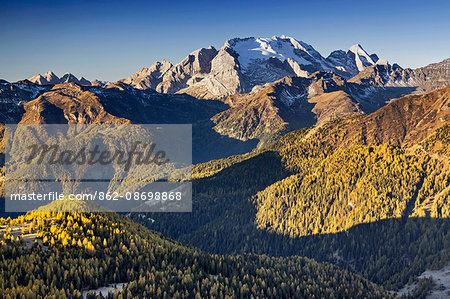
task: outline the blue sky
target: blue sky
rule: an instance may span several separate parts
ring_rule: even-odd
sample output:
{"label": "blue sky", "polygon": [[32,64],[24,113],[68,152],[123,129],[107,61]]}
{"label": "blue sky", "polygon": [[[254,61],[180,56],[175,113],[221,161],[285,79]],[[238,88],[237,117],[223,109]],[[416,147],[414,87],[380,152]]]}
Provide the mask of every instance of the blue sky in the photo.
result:
{"label": "blue sky", "polygon": [[374,53],[404,67],[418,67],[450,57],[450,1],[395,1],[364,1],[244,1],[165,1],[2,1],[0,8],[0,77],[13,82],[51,69],[59,76],[68,71],[78,76],[82,75],[91,80],[96,79],[115,81],[128,76],[144,66],[149,66],[155,61],[165,58],[174,63],[178,62],[193,50],[211,45],[219,49],[228,38],[249,36],[266,37],[285,34],[310,44],[325,57],[334,49],[348,49],[352,44],[360,43],[369,54]]}

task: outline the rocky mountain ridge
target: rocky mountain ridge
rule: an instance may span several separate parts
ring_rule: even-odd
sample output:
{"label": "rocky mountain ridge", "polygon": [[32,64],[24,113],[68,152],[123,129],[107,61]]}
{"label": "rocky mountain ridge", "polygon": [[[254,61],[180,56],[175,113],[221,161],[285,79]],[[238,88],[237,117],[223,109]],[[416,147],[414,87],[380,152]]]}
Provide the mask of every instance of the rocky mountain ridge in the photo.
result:
{"label": "rocky mountain ridge", "polygon": [[28,81],[41,85],[51,85],[55,84],[72,83],[76,83],[82,85],[91,85],[91,82],[83,77],[78,78],[73,75],[74,74],[68,73],[65,74],[61,77],[59,77],[52,72],[53,71],[49,71],[43,75],[39,74],[36,75],[29,78],[28,77]]}
{"label": "rocky mountain ridge", "polygon": [[[324,57],[310,45],[306,43],[283,35],[270,38],[259,38],[251,37],[229,39],[219,50],[213,47],[201,48],[191,53],[179,63],[173,64],[166,60],[156,62],[149,67],[145,67],[127,78],[120,81],[139,89],[153,89],[161,93],[185,93],[197,98],[208,99],[220,99],[238,93],[248,93],[259,86],[277,81],[286,76],[307,77],[318,71],[331,71],[350,82],[378,87],[407,87],[416,88],[416,93],[427,92],[435,89],[442,88],[450,84],[450,59],[416,69],[403,68],[396,64],[391,64],[385,59],[380,59],[377,55],[366,52],[360,44],[353,45],[346,51],[340,50],[332,51],[328,57]],[[66,83],[73,82],[81,85],[108,86],[109,82],[95,80],[91,82],[83,78],[77,78],[69,73],[60,78],[51,71],[43,75],[37,74],[28,80],[41,85]]]}
{"label": "rocky mountain ridge", "polygon": [[381,87],[416,87],[416,93],[428,92],[436,89],[443,88],[450,85],[450,59],[446,59],[438,63],[434,63],[417,69],[403,68],[396,64],[378,64],[369,66],[348,81],[350,82]]}
{"label": "rocky mountain ridge", "polygon": [[310,45],[287,36],[267,38],[236,38],[226,41],[223,47],[217,50],[213,47],[199,49],[191,53],[180,63],[173,65],[166,60],[156,62],[150,67],[143,68],[133,75],[122,81],[138,88],[151,88],[163,93],[186,93],[199,98],[220,98],[232,94],[249,92],[255,86],[276,81],[286,76],[292,76],[307,77],[317,71],[332,71],[345,78],[349,79],[367,66],[374,65],[378,62],[388,63],[384,60],[379,60],[376,54],[369,55],[359,44],[352,46],[347,52],[341,51],[334,51],[329,57],[325,58]]}
{"label": "rocky mountain ridge", "polygon": [[[324,123],[330,120],[347,115],[373,113],[391,100],[409,94],[432,90],[450,85],[450,59],[418,69],[404,69],[396,64],[391,65],[374,54],[369,55],[358,43],[345,52],[341,50],[335,51],[325,58],[310,45],[286,36],[268,38],[237,38],[228,40],[219,51],[213,47],[199,49],[191,53],[182,61],[175,65],[166,60],[154,64],[125,79],[112,84],[96,80],[92,82],[67,74],[60,78],[51,72],[15,83],[0,82],[0,101],[6,113],[1,113],[5,123],[21,121],[25,104],[37,98],[44,93],[52,101],[60,96],[49,89],[60,90],[59,84],[74,84],[71,89],[90,87],[91,91],[101,97],[109,96],[112,90],[118,90],[117,97],[122,100],[105,101],[112,110],[112,116],[126,119],[135,123],[177,120],[166,115],[168,102],[177,105],[179,99],[191,96],[195,98],[217,99],[226,104],[207,118],[202,118],[207,127],[199,136],[206,132],[208,136],[212,127],[217,136],[228,137],[235,142],[252,143],[243,147],[247,150],[264,147],[289,131]],[[165,107],[154,106],[152,110],[144,109],[148,98],[165,98],[167,102],[157,102]],[[73,119],[69,112],[65,111],[60,119],[63,123]],[[95,99],[91,107],[84,107],[90,111],[99,105]],[[86,117],[86,111],[81,110],[76,119]],[[169,118],[164,120],[155,111],[161,111]],[[73,96],[90,102],[91,97],[81,97]],[[80,103],[71,103],[70,107],[78,107]],[[56,116],[59,108],[51,115]],[[197,111],[187,109],[196,115]],[[101,116],[99,122],[105,121]]]}
{"label": "rocky mountain ridge", "polygon": [[219,112],[226,110],[228,106],[222,102],[211,100],[200,100],[185,94],[162,94],[150,89],[146,90],[140,90],[121,82],[112,83],[106,87],[81,85],[74,83],[68,83],[52,85],[39,85],[26,80],[16,83],[0,82],[0,100],[1,114],[0,129],[5,124],[118,124],[126,123],[141,124],[193,124],[193,163],[210,160],[250,151],[254,148],[257,142],[253,141],[245,142],[221,135],[213,129],[214,124],[210,119]]}
{"label": "rocky mountain ridge", "polygon": [[331,120],[348,115],[368,114],[384,106],[389,100],[409,94],[414,91],[414,88],[404,87],[380,87],[350,82],[330,71],[326,72],[319,71],[307,77],[285,77],[275,82],[256,87],[249,93],[228,96],[222,99],[230,108],[215,115],[212,119],[215,124],[214,129],[221,134],[244,141],[251,139],[259,139],[259,148],[269,144],[285,133],[297,129],[319,125]]}

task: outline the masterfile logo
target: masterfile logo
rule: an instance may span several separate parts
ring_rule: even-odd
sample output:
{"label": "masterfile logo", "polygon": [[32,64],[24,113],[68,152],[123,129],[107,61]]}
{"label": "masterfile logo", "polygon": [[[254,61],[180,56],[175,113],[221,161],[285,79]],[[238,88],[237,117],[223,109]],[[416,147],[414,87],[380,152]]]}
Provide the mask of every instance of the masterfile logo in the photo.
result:
{"label": "masterfile logo", "polygon": [[44,206],[53,201],[84,201],[95,202],[94,210],[109,210],[121,212],[138,211],[191,211],[191,196],[192,130],[191,125],[122,125],[7,125],[5,130],[6,142],[6,211],[24,212]]}
{"label": "masterfile logo", "polygon": [[81,165],[85,164],[92,165],[98,164],[103,165],[113,164],[115,161],[119,164],[123,165],[126,171],[130,170],[133,162],[137,165],[148,165],[152,163],[159,165],[163,165],[171,160],[166,158],[166,151],[160,150],[153,154],[156,144],[153,143],[149,144],[138,141],[132,143],[131,150],[128,152],[117,149],[113,151],[107,150],[100,151],[98,143],[91,149],[87,149],[83,146],[79,151],[67,150],[61,150],[58,144],[49,145],[47,144],[33,144],[29,146],[30,154],[26,160],[26,164],[31,164],[36,159],[37,164],[47,163],[51,165],[57,164],[64,165],[70,165],[74,164]]}

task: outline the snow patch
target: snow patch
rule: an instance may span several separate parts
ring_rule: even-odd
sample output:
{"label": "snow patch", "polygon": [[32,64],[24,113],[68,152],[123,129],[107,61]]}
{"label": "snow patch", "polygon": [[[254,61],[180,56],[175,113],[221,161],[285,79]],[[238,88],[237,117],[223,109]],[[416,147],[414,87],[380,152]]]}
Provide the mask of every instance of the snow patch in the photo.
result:
{"label": "snow patch", "polygon": [[241,65],[246,70],[248,67],[250,63],[268,59],[272,57],[284,62],[287,59],[291,59],[302,65],[311,65],[311,63],[302,57],[298,56],[295,52],[296,49],[304,52],[308,55],[315,59],[313,56],[319,54],[310,45],[298,41],[293,38],[282,35],[281,37],[263,38],[258,38],[236,39],[232,46],[232,47],[239,55],[238,59]]}
{"label": "snow patch", "polygon": [[300,99],[306,96],[306,93],[301,94],[297,95],[293,95],[287,90],[285,89],[281,92],[280,97],[280,101],[287,106],[290,107],[295,103],[297,99]]}
{"label": "snow patch", "polygon": [[[431,277],[433,279],[434,285],[429,293],[426,297],[427,299],[448,298],[450,297],[450,263],[446,265],[446,266],[439,270],[427,270],[422,273],[418,278],[427,278]],[[394,293],[399,296],[405,295],[412,292],[418,285],[414,283],[412,284],[406,285],[401,289]]]}
{"label": "snow patch", "polygon": [[100,293],[103,297],[107,297],[109,292],[110,291],[114,292],[115,290],[122,291],[125,284],[127,283],[118,283],[116,284],[111,284],[107,286],[89,290],[83,291],[82,294],[83,298],[87,298],[87,295],[90,294],[99,295]]}

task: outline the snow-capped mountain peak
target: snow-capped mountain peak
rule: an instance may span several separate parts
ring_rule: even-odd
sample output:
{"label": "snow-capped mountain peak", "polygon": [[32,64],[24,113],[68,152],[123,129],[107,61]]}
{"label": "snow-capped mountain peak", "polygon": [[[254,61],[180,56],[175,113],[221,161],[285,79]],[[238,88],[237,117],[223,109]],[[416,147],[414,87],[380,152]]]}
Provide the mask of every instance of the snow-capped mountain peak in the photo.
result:
{"label": "snow-capped mountain peak", "polygon": [[59,79],[52,71],[48,71],[48,72],[43,75],[43,76],[46,80],[48,84],[57,84],[59,80]]}
{"label": "snow-capped mountain peak", "polygon": [[[379,59],[376,61],[376,64],[381,65],[387,65],[385,66],[389,65],[389,63],[387,59],[383,58]],[[396,65],[395,63],[394,66]]]}
{"label": "snow-capped mountain peak", "polygon": [[368,53],[364,50],[360,44],[355,44],[349,48],[349,52],[353,53],[355,56],[355,60],[358,70],[361,71],[368,65],[373,65],[376,63]]}
{"label": "snow-capped mountain peak", "polygon": [[347,51],[338,50],[333,52],[326,59],[309,44],[286,35],[267,38],[257,37],[233,38],[226,41],[223,47],[217,50],[212,47],[208,48],[202,48],[191,53],[179,63],[173,65],[166,61],[155,63],[150,67],[144,68],[133,75],[123,80],[123,82],[142,89],[152,88],[159,92],[170,93],[186,93],[201,98],[220,98],[235,93],[250,92],[253,87],[276,81],[286,76],[307,77],[318,71],[332,71],[346,79],[353,77],[366,67],[376,64],[378,57],[374,54],[370,55],[358,44],[354,45]]}
{"label": "snow-capped mountain peak", "polygon": [[47,71],[43,76],[47,78],[48,77],[54,77],[55,76],[56,78],[56,75],[51,71]]}
{"label": "snow-capped mountain peak", "polygon": [[352,45],[349,49],[349,51],[353,52],[354,54],[367,56],[368,57],[369,55],[367,53],[360,44],[357,43],[357,44]]}
{"label": "snow-capped mountain peak", "polygon": [[309,56],[313,60],[322,58],[320,55],[312,46],[288,36],[283,35],[279,37],[274,35],[272,38],[257,38],[253,37],[243,38],[235,38],[228,41],[225,44],[232,48],[238,55],[238,59],[242,68],[247,69],[251,64],[260,62],[271,58],[275,58],[283,62],[288,59],[296,62],[301,65],[309,65],[314,64],[306,58]]}

